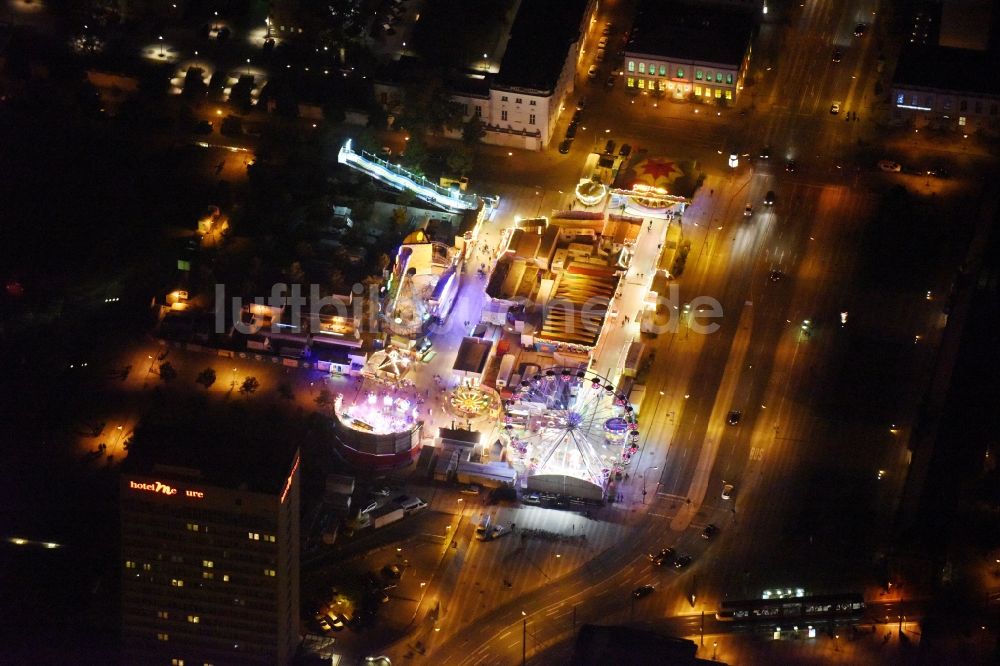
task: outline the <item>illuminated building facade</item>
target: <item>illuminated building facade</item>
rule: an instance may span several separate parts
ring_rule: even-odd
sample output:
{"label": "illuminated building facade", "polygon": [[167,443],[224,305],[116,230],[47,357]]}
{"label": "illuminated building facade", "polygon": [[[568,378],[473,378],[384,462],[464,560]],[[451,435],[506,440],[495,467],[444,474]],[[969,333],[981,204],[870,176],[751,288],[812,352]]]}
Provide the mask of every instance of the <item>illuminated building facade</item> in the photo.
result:
{"label": "illuminated building facade", "polygon": [[739,97],[750,62],[755,16],[733,8],[651,0],[641,0],[625,52],[623,67],[626,92],[733,105]]}
{"label": "illuminated building facade", "polygon": [[192,467],[198,451],[188,451],[188,456],[130,454],[120,481],[123,664],[289,664],[299,642],[299,527],[300,459],[298,449],[268,452],[265,460],[247,459],[267,466],[256,470],[238,460],[240,452],[232,452],[232,460]]}

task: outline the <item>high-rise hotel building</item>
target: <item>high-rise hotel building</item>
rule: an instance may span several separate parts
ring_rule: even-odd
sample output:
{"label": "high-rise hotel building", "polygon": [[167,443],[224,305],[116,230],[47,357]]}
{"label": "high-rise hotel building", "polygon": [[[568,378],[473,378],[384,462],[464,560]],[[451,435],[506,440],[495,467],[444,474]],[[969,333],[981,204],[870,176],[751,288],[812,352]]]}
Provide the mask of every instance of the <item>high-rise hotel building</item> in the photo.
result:
{"label": "high-rise hotel building", "polygon": [[122,472],[120,493],[122,552],[122,663],[127,664],[193,666],[236,664],[289,664],[299,643],[299,450],[275,447],[259,455],[245,455],[237,449],[220,456],[183,441],[146,447],[148,452],[134,446]]}

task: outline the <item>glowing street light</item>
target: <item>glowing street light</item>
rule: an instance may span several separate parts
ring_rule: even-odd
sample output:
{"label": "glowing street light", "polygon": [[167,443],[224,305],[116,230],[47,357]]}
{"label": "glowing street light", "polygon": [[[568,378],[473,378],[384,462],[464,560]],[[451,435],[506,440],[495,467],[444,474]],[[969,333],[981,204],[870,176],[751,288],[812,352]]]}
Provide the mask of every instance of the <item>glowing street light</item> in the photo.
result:
{"label": "glowing street light", "polygon": [[163,37],[161,34],[158,38],[160,46],[160,50],[159,55],[160,58],[164,58],[165,56],[164,48],[163,43]]}

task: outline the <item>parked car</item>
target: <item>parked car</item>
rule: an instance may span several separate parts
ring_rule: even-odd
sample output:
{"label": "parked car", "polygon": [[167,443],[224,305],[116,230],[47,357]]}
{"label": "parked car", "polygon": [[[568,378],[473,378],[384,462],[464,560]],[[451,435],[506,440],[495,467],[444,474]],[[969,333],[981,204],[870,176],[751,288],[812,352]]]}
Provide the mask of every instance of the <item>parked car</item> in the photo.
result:
{"label": "parked car", "polygon": [[722,500],[730,500],[734,492],[734,488],[733,484],[724,483],[724,485],[721,496]]}
{"label": "parked car", "polygon": [[839,114],[841,107],[841,101],[834,101],[830,108],[830,114],[835,115]]}
{"label": "parked car", "polygon": [[577,131],[578,125],[572,121],[568,126],[566,131],[565,138],[570,139],[574,138]]}
{"label": "parked car", "polygon": [[747,217],[751,217],[753,213],[752,205],[748,202],[745,207],[744,212],[744,216]]}
{"label": "parked car", "polygon": [[841,62],[843,54],[843,51],[839,48],[835,48],[833,52],[832,58],[832,62],[837,63]]}
{"label": "parked car", "polygon": [[577,108],[572,115],[571,122],[575,123],[579,123],[582,117],[582,109]]}
{"label": "parked car", "polygon": [[784,278],[784,273],[779,270],[772,270],[769,274],[769,278],[771,282],[778,282]]}
{"label": "parked car", "polygon": [[785,162],[785,171],[790,173],[796,171],[796,162],[790,159]]}
{"label": "parked car", "polygon": [[633,598],[638,599],[647,596],[655,591],[655,587],[651,584],[647,584],[641,586],[634,589],[632,593]]}
{"label": "parked car", "polygon": [[770,146],[764,146],[761,150],[759,154],[760,159],[764,159],[765,160],[769,159],[771,150]]}
{"label": "parked car", "polygon": [[403,574],[403,568],[396,564],[386,564],[381,571],[383,577],[390,579],[400,579]]}
{"label": "parked car", "polygon": [[712,538],[718,531],[718,527],[713,524],[708,524],[703,530],[701,534],[702,538],[707,540]]}
{"label": "parked car", "polygon": [[878,165],[879,169],[886,172],[902,172],[902,166],[898,163],[888,160],[879,160]]}
{"label": "parked car", "polygon": [[867,29],[867,24],[863,23],[860,23],[856,25],[854,32],[854,36],[859,38],[863,36]]}
{"label": "parked car", "polygon": [[602,49],[607,47],[608,42],[608,38],[607,36],[603,36],[599,39],[598,44],[598,48]]}
{"label": "parked car", "polygon": [[605,83],[605,89],[611,89],[614,87],[616,80],[616,75],[609,75]]}
{"label": "parked car", "polygon": [[678,570],[685,568],[691,564],[693,557],[689,555],[684,555],[677,558],[674,563],[674,568]]}
{"label": "parked car", "polygon": [[523,503],[531,505],[538,505],[542,502],[539,494],[535,493],[530,493],[529,495],[525,496],[522,500]]}
{"label": "parked car", "polygon": [[198,122],[195,126],[193,131],[197,134],[204,135],[211,134],[213,131],[213,123],[210,121],[204,120]]}
{"label": "parked car", "polygon": [[616,146],[616,141],[609,139],[606,143],[604,153],[610,155],[614,155],[614,150]]}
{"label": "parked car", "polygon": [[733,410],[728,413],[727,418],[727,423],[732,426],[738,425],[740,423],[742,415],[741,411],[737,410]]}
{"label": "parked car", "polygon": [[558,150],[560,154],[566,154],[570,151],[572,144],[572,139],[568,138],[562,141],[559,145]]}
{"label": "parked car", "polygon": [[315,619],[320,629],[325,632],[331,631],[332,627],[327,618],[325,614],[317,613]]}
{"label": "parked car", "polygon": [[623,158],[627,158],[630,156],[632,149],[631,144],[625,143],[620,147],[619,152],[619,156]]}
{"label": "parked car", "polygon": [[587,77],[591,81],[595,81],[597,78],[598,69],[597,65],[591,65],[588,71]]}
{"label": "parked car", "polygon": [[606,56],[606,50],[603,48],[599,48],[596,55],[596,59],[595,59],[597,63],[604,63]]}
{"label": "parked car", "polygon": [[579,99],[576,106],[576,111],[581,111],[587,107],[588,103],[588,98],[585,96]]}

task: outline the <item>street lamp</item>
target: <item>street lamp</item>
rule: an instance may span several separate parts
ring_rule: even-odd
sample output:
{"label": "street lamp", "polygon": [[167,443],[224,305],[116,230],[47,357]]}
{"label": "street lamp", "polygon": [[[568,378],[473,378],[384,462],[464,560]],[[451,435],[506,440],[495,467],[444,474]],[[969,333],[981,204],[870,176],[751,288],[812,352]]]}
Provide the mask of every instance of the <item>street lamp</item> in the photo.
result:
{"label": "street lamp", "polygon": [[160,50],[159,57],[164,58],[165,54],[163,44],[163,37],[161,34],[158,38],[160,46]]}
{"label": "street lamp", "polygon": [[251,62],[250,58],[248,58],[246,59],[247,67],[247,75],[250,75],[250,62]]}
{"label": "street lamp", "polygon": [[642,475],[643,480],[642,501],[644,505],[647,492],[646,487],[646,474],[651,470],[658,470],[658,466],[654,466],[647,469]]}

